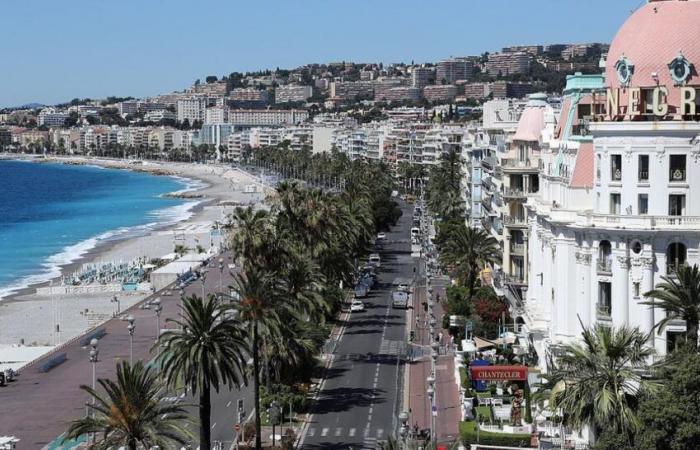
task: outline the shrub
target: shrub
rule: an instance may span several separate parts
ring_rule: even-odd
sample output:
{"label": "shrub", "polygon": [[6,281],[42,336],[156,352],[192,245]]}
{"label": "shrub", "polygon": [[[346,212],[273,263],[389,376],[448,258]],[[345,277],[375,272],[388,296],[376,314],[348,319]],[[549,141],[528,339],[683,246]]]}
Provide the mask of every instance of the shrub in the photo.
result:
{"label": "shrub", "polygon": [[530,447],[530,434],[520,433],[522,434],[513,434],[497,433],[482,431],[478,431],[478,441],[477,438],[476,421],[471,421],[467,422],[460,422],[459,426],[460,438],[464,446],[468,447],[473,444],[489,445],[507,447]]}

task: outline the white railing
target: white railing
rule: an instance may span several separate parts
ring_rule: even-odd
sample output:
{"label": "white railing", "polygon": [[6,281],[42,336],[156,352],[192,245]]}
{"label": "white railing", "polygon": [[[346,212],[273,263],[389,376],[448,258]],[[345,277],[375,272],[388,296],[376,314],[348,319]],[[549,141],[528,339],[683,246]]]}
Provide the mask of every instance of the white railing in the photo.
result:
{"label": "white railing", "polygon": [[696,216],[648,216],[592,214],[587,215],[579,215],[576,220],[576,225],[591,227],[637,229],[669,228],[674,229],[692,230],[700,228],[700,217]]}

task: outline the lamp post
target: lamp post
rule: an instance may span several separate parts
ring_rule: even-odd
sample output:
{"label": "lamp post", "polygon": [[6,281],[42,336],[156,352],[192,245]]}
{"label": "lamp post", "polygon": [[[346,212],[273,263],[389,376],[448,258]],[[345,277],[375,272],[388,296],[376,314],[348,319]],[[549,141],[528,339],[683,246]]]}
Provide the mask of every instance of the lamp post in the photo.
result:
{"label": "lamp post", "polygon": [[205,296],[205,286],[206,276],[207,278],[206,272],[202,272],[201,277],[200,275],[202,294],[202,300],[204,300]]}
{"label": "lamp post", "polygon": [[[180,288],[179,292],[180,298],[180,307],[181,313],[184,309],[184,305],[183,305],[185,297],[185,293],[184,288]],[[181,321],[180,329],[182,329],[182,323]]]}
{"label": "lamp post", "polygon": [[156,323],[157,327],[156,334],[156,339],[159,338],[160,334],[160,316],[163,306],[162,308],[161,300],[160,298],[156,298],[153,302],[154,306],[154,310],[156,315]]}
{"label": "lamp post", "polygon": [[435,429],[434,431],[435,424],[433,414],[434,402],[435,390],[433,385],[434,383],[434,377],[431,375],[428,379],[428,383],[427,394],[429,398],[430,402],[430,442],[434,442]]}
{"label": "lamp post", "polygon": [[135,331],[135,327],[134,323],[135,319],[131,314],[127,318],[128,326],[127,324],[127,329],[129,334],[130,346],[130,357],[129,361],[131,366],[133,363],[133,336]]}
{"label": "lamp post", "polygon": [[399,431],[402,441],[402,446],[403,450],[407,450],[408,446],[407,447],[408,431],[408,425],[407,425],[409,417],[409,412],[403,411],[399,414],[399,418],[401,425]]}
{"label": "lamp post", "polygon": [[[98,340],[94,338],[90,342],[91,349],[89,353],[89,360],[92,364],[92,386],[93,392],[96,388],[96,364],[98,361],[99,350],[98,349]],[[95,414],[94,406],[95,404],[95,398],[96,397],[92,396],[92,417],[94,420]],[[92,437],[93,443],[95,440],[95,436],[93,432]]]}
{"label": "lamp post", "polygon": [[111,300],[112,303],[116,303],[117,304],[117,308],[116,315],[119,315],[120,313],[120,301],[116,294],[115,294]]}
{"label": "lamp post", "polygon": [[220,257],[218,261],[219,263],[220,278],[219,281],[219,292],[220,294],[223,290],[222,284],[224,266],[224,262],[223,257]]}

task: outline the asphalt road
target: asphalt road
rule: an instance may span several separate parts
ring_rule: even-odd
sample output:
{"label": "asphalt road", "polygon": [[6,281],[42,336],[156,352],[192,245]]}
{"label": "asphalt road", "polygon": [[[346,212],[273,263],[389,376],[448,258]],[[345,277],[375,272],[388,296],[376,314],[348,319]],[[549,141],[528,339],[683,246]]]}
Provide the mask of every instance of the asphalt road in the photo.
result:
{"label": "asphalt road", "polygon": [[379,249],[381,265],[377,284],[365,301],[366,312],[354,312],[348,318],[312,411],[310,423],[301,442],[301,449],[374,449],[391,435],[395,425],[395,411],[403,381],[401,377],[402,364],[398,355],[406,343],[406,310],[392,309],[390,296],[394,279],[398,277],[413,278],[416,261],[410,255],[410,231],[412,220],[412,207],[403,206],[403,215]]}

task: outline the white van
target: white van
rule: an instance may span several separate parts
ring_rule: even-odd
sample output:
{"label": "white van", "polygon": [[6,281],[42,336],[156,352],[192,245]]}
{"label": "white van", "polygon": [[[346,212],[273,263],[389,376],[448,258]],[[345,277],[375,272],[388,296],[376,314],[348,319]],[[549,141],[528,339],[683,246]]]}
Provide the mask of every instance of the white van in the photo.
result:
{"label": "white van", "polygon": [[414,228],[411,228],[411,236],[413,239],[417,239],[420,235],[420,228],[416,227],[412,227]]}
{"label": "white van", "polygon": [[381,259],[379,255],[379,254],[374,253],[369,255],[369,264],[370,264],[378,268],[381,266]]}

